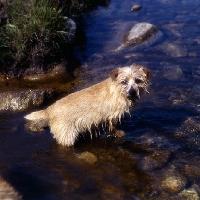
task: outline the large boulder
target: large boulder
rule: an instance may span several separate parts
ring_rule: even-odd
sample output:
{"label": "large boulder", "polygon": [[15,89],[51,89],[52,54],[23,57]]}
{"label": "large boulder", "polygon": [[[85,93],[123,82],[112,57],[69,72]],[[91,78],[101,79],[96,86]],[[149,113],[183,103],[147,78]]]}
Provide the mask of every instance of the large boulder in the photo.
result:
{"label": "large boulder", "polygon": [[124,45],[136,45],[141,43],[147,40],[153,36],[158,32],[158,28],[152,24],[142,22],[144,23],[138,23],[133,26],[124,36]]}
{"label": "large boulder", "polygon": [[28,109],[33,107],[42,105],[44,102],[46,100],[52,97],[54,91],[51,89],[32,89],[34,90],[29,90],[13,91],[9,91],[1,93],[0,106],[0,111],[24,111]]}

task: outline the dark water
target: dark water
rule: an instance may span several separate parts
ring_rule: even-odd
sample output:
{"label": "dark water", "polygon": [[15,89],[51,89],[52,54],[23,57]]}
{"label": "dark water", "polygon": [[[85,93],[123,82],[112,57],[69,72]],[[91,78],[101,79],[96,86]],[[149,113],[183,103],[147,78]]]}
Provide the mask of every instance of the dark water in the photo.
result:
{"label": "dark water", "polygon": [[[120,140],[101,136],[92,140],[82,137],[72,148],[64,148],[55,142],[48,130],[40,134],[31,134],[25,131],[23,117],[26,113],[15,114],[9,113],[0,114],[0,175],[8,183],[25,199],[152,199],[199,199],[195,198],[179,196],[183,189],[195,188],[196,195],[199,196],[200,178],[200,116],[200,56],[200,0],[184,0],[180,1],[172,0],[138,0],[137,4],[143,5],[139,12],[131,12],[129,8],[137,2],[131,1],[113,0],[108,7],[99,7],[84,17],[85,35],[86,41],[80,46],[76,47],[76,55],[81,61],[83,76],[81,77],[82,83],[76,90],[86,87],[106,78],[113,68],[128,65],[135,63],[143,65],[151,71],[152,77],[149,90],[151,94],[146,94],[131,113],[131,117],[127,115],[120,126],[126,133],[125,138]],[[156,25],[162,33],[162,37],[156,43],[135,47],[127,47],[120,50],[116,50],[122,43],[122,36],[135,22],[147,22]],[[182,182],[186,179],[184,186],[178,191],[174,192],[163,186],[164,177],[170,173],[179,174]],[[85,152],[89,152],[98,160],[94,163],[80,158]]]}

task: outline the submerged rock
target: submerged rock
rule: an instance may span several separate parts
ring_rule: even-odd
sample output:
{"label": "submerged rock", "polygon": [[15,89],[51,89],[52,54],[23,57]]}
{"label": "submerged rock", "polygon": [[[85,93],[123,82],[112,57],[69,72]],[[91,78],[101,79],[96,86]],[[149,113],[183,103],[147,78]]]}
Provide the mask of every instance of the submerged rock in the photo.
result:
{"label": "submerged rock", "polygon": [[32,89],[34,90],[30,90],[12,91],[4,92],[0,94],[1,96],[0,107],[0,111],[24,111],[28,109],[33,107],[42,105],[44,102],[46,100],[52,97],[54,92],[53,89]]}
{"label": "submerged rock", "polygon": [[83,160],[91,164],[94,164],[97,160],[97,158],[94,154],[87,151],[86,151],[82,153],[77,156],[78,158]]}
{"label": "submerged rock", "polygon": [[144,157],[141,162],[141,168],[145,171],[150,171],[150,170],[162,168],[167,162],[170,156],[170,152],[164,151],[160,151],[162,150],[158,151],[157,151],[150,155]]}
{"label": "submerged rock", "polygon": [[199,200],[200,199],[199,195],[195,189],[194,188],[190,188],[188,189],[184,189],[181,193],[180,191],[179,195],[186,200]]}
{"label": "submerged rock", "polygon": [[[200,145],[200,138],[199,140],[200,132],[200,117],[198,116],[194,117],[188,117],[180,126],[175,132],[175,137],[176,137],[183,141],[183,144],[187,145],[187,148],[194,149],[198,149],[199,151]],[[198,173],[200,173],[199,170],[195,172]],[[192,164],[191,166],[193,166]]]}
{"label": "submerged rock", "polygon": [[179,30],[183,29],[184,23],[169,23],[171,24],[166,24],[162,26],[164,29],[171,30]]}
{"label": "submerged rock", "polygon": [[[185,163],[184,168],[184,172],[187,176],[188,177],[193,178],[200,177],[200,161],[198,156],[197,156],[193,158],[190,157],[192,156],[187,156],[189,157],[186,157],[187,162]],[[195,188],[199,191],[200,194],[200,189]]]}
{"label": "submerged rock", "polygon": [[196,117],[190,117],[186,118],[184,122],[182,123],[178,129],[178,131],[182,132],[182,134],[184,137],[188,136],[191,140],[192,135],[195,134],[199,134],[200,132],[200,117],[198,116],[194,116]]}
{"label": "submerged rock", "polygon": [[200,104],[200,85],[196,85],[196,87],[195,85],[189,95],[189,101],[195,104]]}
{"label": "submerged rock", "polygon": [[182,46],[176,44],[170,43],[164,42],[166,43],[164,43],[160,46],[161,50],[171,57],[183,57],[187,56],[188,52],[186,48]]}
{"label": "submerged rock", "polygon": [[183,75],[181,68],[178,66],[174,66],[166,65],[165,67],[164,65],[163,72],[163,77],[168,80],[175,81],[180,80]]}
{"label": "submerged rock", "polygon": [[142,23],[138,23],[133,26],[124,36],[124,45],[136,45],[141,43],[147,40],[158,32],[158,31],[157,27],[149,23],[144,23],[144,22]]}
{"label": "submerged rock", "polygon": [[186,177],[181,174],[177,172],[171,172],[171,170],[168,172],[169,171],[165,172],[165,173],[163,177],[161,182],[161,186],[162,190],[163,190],[170,193],[178,193],[184,189],[185,189],[186,186],[188,182],[186,178]]}

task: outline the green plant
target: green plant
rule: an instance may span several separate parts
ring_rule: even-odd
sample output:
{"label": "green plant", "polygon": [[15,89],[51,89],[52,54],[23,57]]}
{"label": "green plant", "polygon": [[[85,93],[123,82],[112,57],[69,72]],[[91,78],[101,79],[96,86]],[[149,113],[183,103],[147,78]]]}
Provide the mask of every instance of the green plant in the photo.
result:
{"label": "green plant", "polygon": [[53,5],[52,1],[48,0],[13,0],[8,7],[7,13],[9,17],[9,23],[1,27],[0,28],[0,42],[1,62],[11,67],[15,67],[24,63],[28,64],[33,57],[43,57],[50,51],[54,52],[59,51],[58,42],[57,30],[61,30],[62,23],[63,17],[62,9],[57,10]]}

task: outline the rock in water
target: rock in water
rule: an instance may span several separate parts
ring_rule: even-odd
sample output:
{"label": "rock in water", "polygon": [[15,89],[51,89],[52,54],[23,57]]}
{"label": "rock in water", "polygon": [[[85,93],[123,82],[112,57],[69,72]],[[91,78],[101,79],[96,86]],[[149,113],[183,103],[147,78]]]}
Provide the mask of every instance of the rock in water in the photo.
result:
{"label": "rock in water", "polygon": [[166,173],[164,178],[163,179],[161,183],[161,186],[163,190],[169,193],[177,193],[181,191],[185,188],[188,183],[186,177],[178,173],[169,174],[171,173]]}
{"label": "rock in water", "polygon": [[142,9],[142,6],[140,5],[134,5],[131,7],[131,11],[136,12]]}
{"label": "rock in water", "polygon": [[189,95],[189,101],[195,104],[198,104],[199,106],[200,102],[200,84],[198,84],[194,86]]}
{"label": "rock in water", "polygon": [[63,20],[63,30],[61,31],[57,31],[57,32],[59,36],[62,40],[64,42],[69,43],[73,42],[75,36],[76,30],[76,23],[71,19],[67,17],[64,17]]}
{"label": "rock in water", "polygon": [[180,195],[183,199],[190,200],[199,200],[200,199],[199,195],[195,189],[193,188],[188,188],[190,189],[185,189],[181,192],[179,193],[179,197]]}
{"label": "rock in water", "polygon": [[78,158],[83,160],[87,162],[87,163],[94,164],[97,160],[97,158],[94,154],[87,151],[86,151],[82,153],[77,156]]}
{"label": "rock in water", "polygon": [[52,90],[54,89],[34,89],[32,90],[11,91],[0,93],[1,97],[0,106],[0,111],[24,111],[32,107],[39,106],[46,100],[52,97],[54,91]]}
{"label": "rock in water", "polygon": [[124,45],[136,45],[141,43],[147,40],[158,32],[158,31],[157,27],[149,23],[137,23],[125,34],[123,39],[124,41]]}

